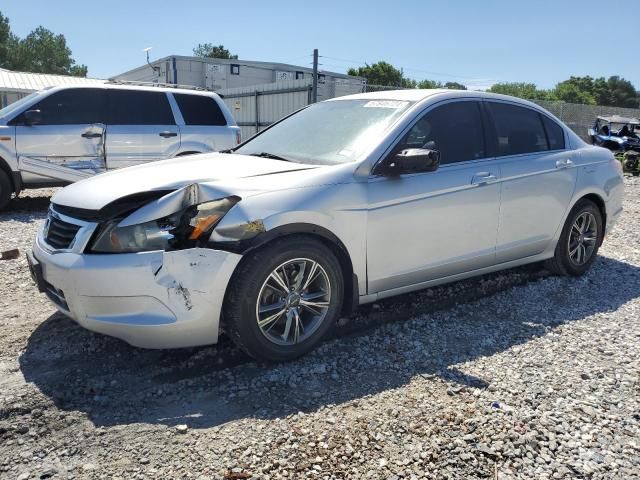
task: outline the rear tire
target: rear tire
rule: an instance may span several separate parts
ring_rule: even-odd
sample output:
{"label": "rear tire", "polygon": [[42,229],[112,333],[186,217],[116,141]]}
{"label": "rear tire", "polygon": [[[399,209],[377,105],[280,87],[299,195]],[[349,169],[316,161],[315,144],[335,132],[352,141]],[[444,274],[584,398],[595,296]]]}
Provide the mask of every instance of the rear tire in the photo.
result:
{"label": "rear tire", "polygon": [[8,204],[10,200],[12,192],[13,192],[11,180],[4,170],[0,170],[0,210],[3,210]]}
{"label": "rear tire", "polygon": [[224,328],[236,345],[257,360],[278,362],[292,360],[312,350],[336,324],[342,307],[344,284],[341,267],[333,252],[318,240],[302,236],[292,236],[278,240],[248,255],[239,266],[228,286],[223,311]]}
{"label": "rear tire", "polygon": [[603,237],[603,224],[602,215],[599,209],[591,200],[581,199],[574,206],[568,216],[557,244],[554,257],[546,262],[546,268],[557,275],[570,276],[580,276],[587,272],[595,260]]}

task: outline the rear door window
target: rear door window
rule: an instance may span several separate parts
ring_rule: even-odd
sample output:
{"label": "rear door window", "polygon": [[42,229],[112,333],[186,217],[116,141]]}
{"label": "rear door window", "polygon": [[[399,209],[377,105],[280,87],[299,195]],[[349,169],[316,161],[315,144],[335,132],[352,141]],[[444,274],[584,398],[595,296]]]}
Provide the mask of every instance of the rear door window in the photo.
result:
{"label": "rear door window", "polygon": [[493,122],[497,139],[497,156],[502,156],[533,153],[549,150],[547,138],[540,114],[534,110],[505,103],[487,102],[487,106]]}
{"label": "rear door window", "polygon": [[114,125],[175,125],[175,120],[166,93],[162,92],[157,92],[113,89],[108,91],[109,107],[109,124]]}
{"label": "rear door window", "polygon": [[[59,91],[50,95],[30,108],[30,110],[40,110],[41,114],[41,120],[40,125],[77,125],[97,123],[105,123],[105,112],[106,96],[103,89],[76,88]],[[24,121],[22,113],[14,122],[19,125]]]}
{"label": "rear door window", "polygon": [[542,115],[543,122],[544,126],[546,132],[550,150],[560,150],[565,148],[565,144],[564,131],[557,123],[546,116]]}
{"label": "rear door window", "polygon": [[173,93],[174,97],[179,107],[186,125],[201,126],[226,126],[227,123],[223,113],[215,99],[209,96],[182,94]]}

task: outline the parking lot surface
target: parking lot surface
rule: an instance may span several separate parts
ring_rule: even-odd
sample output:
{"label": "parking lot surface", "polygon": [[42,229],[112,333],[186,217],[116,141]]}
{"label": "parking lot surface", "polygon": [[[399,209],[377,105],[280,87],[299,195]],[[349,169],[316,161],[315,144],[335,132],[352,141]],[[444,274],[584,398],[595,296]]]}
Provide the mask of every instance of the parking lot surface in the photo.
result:
{"label": "parking lot surface", "polygon": [[0,250],[20,248],[20,259],[0,261],[0,478],[228,478],[391,478],[554,478],[640,479],[640,179],[627,177],[624,215],[606,241],[592,270],[582,278],[557,278],[535,265],[405,295],[364,307],[340,322],[335,335],[310,355],[286,365],[255,364],[223,338],[220,345],[202,348],[156,351],[133,348],[120,341],[86,331],[58,313],[32,285],[24,255],[46,213],[50,191],[33,191],[14,201],[13,210],[0,214]]}

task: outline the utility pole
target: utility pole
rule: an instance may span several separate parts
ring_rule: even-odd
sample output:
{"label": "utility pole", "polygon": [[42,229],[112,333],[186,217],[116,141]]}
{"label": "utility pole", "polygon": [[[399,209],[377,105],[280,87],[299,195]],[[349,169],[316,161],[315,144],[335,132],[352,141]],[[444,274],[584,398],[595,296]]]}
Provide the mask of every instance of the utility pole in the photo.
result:
{"label": "utility pole", "polygon": [[317,101],[318,74],[318,49],[314,49],[313,54],[313,70],[312,93],[312,103],[316,103]]}

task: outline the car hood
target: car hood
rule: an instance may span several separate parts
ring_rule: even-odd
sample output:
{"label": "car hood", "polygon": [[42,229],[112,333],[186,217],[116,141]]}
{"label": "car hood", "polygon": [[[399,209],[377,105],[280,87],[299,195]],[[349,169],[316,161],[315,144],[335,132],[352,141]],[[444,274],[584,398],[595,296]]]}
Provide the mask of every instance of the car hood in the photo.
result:
{"label": "car hood", "polygon": [[300,172],[309,172],[326,168],[252,156],[233,154],[209,153],[176,158],[108,172],[70,185],[59,191],[52,199],[53,204],[92,210],[98,210],[118,199],[145,192],[176,190],[191,184],[203,184],[219,191],[221,196],[230,195],[248,196],[283,186],[283,179],[274,180],[273,175]]}

